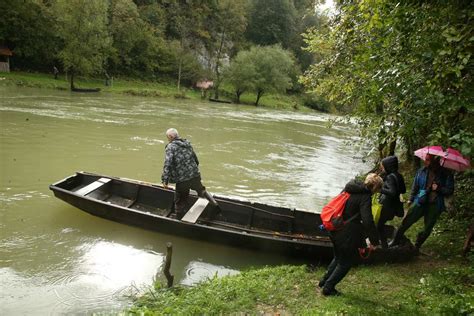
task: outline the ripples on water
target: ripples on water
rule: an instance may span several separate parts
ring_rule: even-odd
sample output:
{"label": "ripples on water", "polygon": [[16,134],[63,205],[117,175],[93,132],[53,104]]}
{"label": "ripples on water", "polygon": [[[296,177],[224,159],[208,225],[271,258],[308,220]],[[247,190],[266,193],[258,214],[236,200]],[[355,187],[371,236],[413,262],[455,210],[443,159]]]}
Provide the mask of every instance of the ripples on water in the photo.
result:
{"label": "ripples on water", "polygon": [[85,214],[53,198],[47,185],[79,170],[83,170],[159,183],[166,141],[164,133],[167,128],[176,126],[184,138],[190,139],[198,154],[204,183],[212,193],[316,212],[329,197],[337,193],[350,178],[365,168],[349,144],[354,141],[351,125],[335,124],[328,130],[327,123],[331,116],[313,113],[308,114],[232,105],[160,100],[149,98],[110,96],[106,94],[81,95],[64,92],[9,88],[0,92],[1,146],[0,208],[3,218],[0,224],[0,277],[2,284],[0,303],[4,314],[27,314],[33,310],[41,314],[85,314],[95,311],[118,311],[129,303],[123,296],[140,290],[161,275],[165,241],[174,240],[175,247],[173,265],[175,280],[184,285],[191,285],[204,279],[237,273],[241,267],[286,262],[281,257],[165,236],[102,220]]}

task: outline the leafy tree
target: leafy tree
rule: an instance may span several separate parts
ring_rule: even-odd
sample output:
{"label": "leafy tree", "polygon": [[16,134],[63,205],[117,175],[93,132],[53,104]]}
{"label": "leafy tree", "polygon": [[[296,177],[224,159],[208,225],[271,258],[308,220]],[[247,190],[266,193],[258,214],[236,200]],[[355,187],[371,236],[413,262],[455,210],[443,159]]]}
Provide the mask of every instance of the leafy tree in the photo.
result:
{"label": "leafy tree", "polygon": [[297,18],[295,23],[296,31],[290,47],[291,51],[294,53],[296,58],[301,66],[304,71],[317,60],[313,54],[306,49],[306,43],[302,35],[310,29],[317,30],[323,28],[327,23],[328,16],[314,10],[317,1],[295,1],[295,6],[298,2],[300,6],[297,7]]}
{"label": "leafy tree", "polygon": [[163,38],[165,31],[167,23],[167,18],[165,9],[161,5],[157,3],[152,3],[138,6],[140,17],[145,21],[153,28],[155,35]]}
{"label": "leafy tree", "polygon": [[112,45],[113,49],[110,56],[108,69],[116,73],[124,73],[138,75],[142,76],[152,74],[159,66],[159,62],[163,54],[164,41],[154,29],[152,25],[141,19],[137,6],[130,0],[112,0],[110,7],[110,23],[109,28],[113,41]]}
{"label": "leafy tree", "polygon": [[297,14],[292,0],[276,0],[272,1],[264,0],[254,0],[250,12],[249,23],[246,32],[247,39],[258,45],[267,45],[280,44],[285,48],[290,47],[296,28],[295,22]]}
{"label": "leafy tree", "polygon": [[178,55],[177,88],[180,90],[181,81],[183,73],[184,64],[192,54],[192,50],[198,48],[200,40],[210,38],[209,32],[204,26],[204,21],[209,15],[212,8],[213,2],[199,1],[175,0],[170,0],[165,6],[168,18],[167,35],[169,39],[178,41],[180,45],[178,50],[175,49]]}
{"label": "leafy tree", "polygon": [[54,33],[54,26],[55,20],[48,6],[39,1],[28,0],[20,1],[17,0],[13,1],[0,1],[0,10],[1,14],[0,23],[0,44],[5,45],[14,51],[14,56],[11,63],[15,66],[28,69],[51,70],[53,64],[57,53],[61,45]]}
{"label": "leafy tree", "polygon": [[305,45],[302,35],[308,28],[319,28],[326,21],[326,17],[315,11],[315,7],[321,1],[315,0],[275,0],[273,1],[265,0],[252,1],[252,5],[250,9],[249,24],[245,33],[247,39],[255,44],[264,46],[267,45],[280,44],[284,48],[292,51],[303,69],[306,70],[313,61],[311,54],[301,48]]}
{"label": "leafy tree", "polygon": [[254,90],[255,84],[255,80],[258,76],[255,66],[252,54],[250,54],[250,51],[240,51],[237,55],[232,61],[230,65],[225,69],[224,74],[224,80],[231,84],[233,86],[236,97],[236,102],[240,104],[240,98],[242,94],[250,90]]}
{"label": "leafy tree", "polygon": [[372,148],[379,151],[379,157],[394,153],[398,145],[402,144],[412,158],[413,149],[429,144],[457,147],[467,155],[472,155],[474,140],[472,118],[469,113],[473,108],[473,57],[474,31],[472,27],[474,12],[474,5],[471,1],[394,2],[386,0],[356,2],[340,2],[337,15],[325,32],[310,32],[307,37],[308,46],[322,61],[313,65],[306,75],[304,81],[307,87],[338,103],[340,108],[358,116],[361,128],[361,136],[372,141]]}
{"label": "leafy tree", "polygon": [[291,82],[290,73],[295,66],[294,61],[290,53],[279,46],[267,46],[265,47],[253,47],[248,51],[239,52],[235,59],[231,64],[227,75],[229,82],[233,85],[236,92],[237,100],[239,100],[241,94],[246,91],[252,89],[257,93],[255,104],[258,107],[259,100],[265,92],[283,92],[291,86]]}
{"label": "leafy tree", "polygon": [[88,75],[102,72],[105,59],[109,53],[111,40],[107,30],[107,11],[108,7],[107,2],[100,0],[58,0],[55,4],[56,14],[58,21],[58,31],[59,35],[64,42],[64,48],[59,52],[59,57],[62,61],[64,68],[70,72],[70,78],[71,89],[74,89],[74,76],[77,74]]}
{"label": "leafy tree", "polygon": [[256,107],[258,104],[260,99],[265,92],[284,92],[291,87],[291,79],[290,74],[295,66],[293,57],[288,51],[284,50],[279,46],[269,46],[265,47],[255,47],[250,50],[250,52],[253,56],[255,66],[258,76],[255,80],[255,91],[257,95],[255,103]]}
{"label": "leafy tree", "polygon": [[221,68],[226,61],[231,55],[233,50],[243,39],[243,34],[245,30],[247,21],[246,16],[247,2],[242,0],[220,0],[217,4],[208,19],[205,20],[205,26],[211,36],[203,41],[208,57],[208,62],[213,74],[214,83],[213,87],[214,91],[214,98],[219,99],[219,89],[221,82]]}
{"label": "leafy tree", "polygon": [[169,71],[175,79],[178,75],[179,83],[183,82],[189,85],[197,81],[205,75],[201,64],[197,61],[196,56],[194,52],[190,50],[184,50],[180,41],[175,40],[173,41],[169,41],[166,49],[167,57],[167,67]]}

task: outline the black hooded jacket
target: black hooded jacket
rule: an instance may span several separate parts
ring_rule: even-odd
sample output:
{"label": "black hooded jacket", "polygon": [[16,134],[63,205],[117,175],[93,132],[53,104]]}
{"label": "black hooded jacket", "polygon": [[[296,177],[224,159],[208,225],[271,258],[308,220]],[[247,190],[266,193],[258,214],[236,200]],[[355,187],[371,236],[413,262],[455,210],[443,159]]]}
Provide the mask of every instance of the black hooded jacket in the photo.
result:
{"label": "black hooded jacket", "polygon": [[384,183],[381,190],[381,196],[380,201],[383,207],[382,211],[384,218],[391,219],[396,215],[401,217],[403,214],[403,206],[400,201],[399,196],[401,194],[406,193],[406,189],[405,182],[403,177],[398,171],[398,158],[395,156],[390,156],[382,159],[382,164],[386,172],[386,176],[384,178]]}
{"label": "black hooded jacket", "polygon": [[352,250],[366,246],[365,239],[368,237],[372,245],[379,245],[379,237],[373,218],[371,207],[371,191],[361,182],[356,180],[352,180],[346,184],[344,191],[349,193],[350,196],[346,203],[343,214],[344,220],[348,220],[357,214],[360,214],[346,224],[341,230],[337,231],[331,232],[330,236],[335,246],[343,249]]}

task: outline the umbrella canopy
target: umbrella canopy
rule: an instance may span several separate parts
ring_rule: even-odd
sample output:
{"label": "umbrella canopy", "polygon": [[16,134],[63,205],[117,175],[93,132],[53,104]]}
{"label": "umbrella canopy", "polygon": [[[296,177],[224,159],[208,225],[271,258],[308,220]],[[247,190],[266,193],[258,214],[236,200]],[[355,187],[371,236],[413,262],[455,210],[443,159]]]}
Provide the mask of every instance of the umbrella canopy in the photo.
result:
{"label": "umbrella canopy", "polygon": [[445,152],[441,146],[428,146],[415,150],[414,155],[425,161],[428,154],[441,157],[440,161],[440,165],[445,168],[451,169],[457,171],[463,171],[468,169],[471,167],[469,159],[465,158],[460,152],[452,148],[448,148]]}
{"label": "umbrella canopy", "polygon": [[441,158],[440,165],[443,167],[457,171],[463,171],[468,169],[471,167],[469,159],[467,159],[458,151],[452,148],[448,148],[445,153],[445,157]]}
{"label": "umbrella canopy", "polygon": [[417,150],[414,152],[415,156],[416,156],[422,159],[422,160],[426,160],[426,157],[428,154],[437,156],[444,157],[445,155],[445,153],[442,147],[440,146],[427,146]]}

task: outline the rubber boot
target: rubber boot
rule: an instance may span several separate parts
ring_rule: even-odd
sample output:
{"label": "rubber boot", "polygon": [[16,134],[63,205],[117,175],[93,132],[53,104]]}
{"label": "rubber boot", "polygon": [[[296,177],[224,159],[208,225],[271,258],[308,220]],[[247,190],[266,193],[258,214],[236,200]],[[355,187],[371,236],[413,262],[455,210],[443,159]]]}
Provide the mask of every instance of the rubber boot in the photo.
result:
{"label": "rubber boot", "polygon": [[422,245],[426,239],[420,236],[417,236],[415,243],[415,248],[417,256],[419,253],[419,251]]}
{"label": "rubber boot", "polygon": [[206,199],[211,202],[212,205],[217,206],[218,206],[218,204],[213,197],[209,192],[205,190],[203,194]]}

